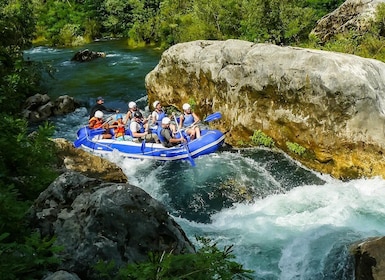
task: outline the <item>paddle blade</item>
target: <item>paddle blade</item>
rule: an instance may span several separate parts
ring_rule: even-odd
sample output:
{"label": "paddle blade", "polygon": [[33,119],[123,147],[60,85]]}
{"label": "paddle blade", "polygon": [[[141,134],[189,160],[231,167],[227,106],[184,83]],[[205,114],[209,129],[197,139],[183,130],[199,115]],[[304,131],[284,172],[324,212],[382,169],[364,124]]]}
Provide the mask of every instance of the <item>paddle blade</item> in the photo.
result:
{"label": "paddle blade", "polygon": [[146,144],[145,140],[143,140],[141,146],[141,150],[143,154],[145,150],[145,142]]}
{"label": "paddle blade", "polygon": [[204,119],[204,122],[210,122],[221,118],[222,116],[220,112],[215,112],[217,113],[214,113],[210,115]]}
{"label": "paddle blade", "polygon": [[196,165],[196,164],[193,158],[192,157],[190,152],[189,151],[188,147],[186,143],[184,143],[184,148],[186,149],[188,157],[188,159],[192,167],[195,167]]}

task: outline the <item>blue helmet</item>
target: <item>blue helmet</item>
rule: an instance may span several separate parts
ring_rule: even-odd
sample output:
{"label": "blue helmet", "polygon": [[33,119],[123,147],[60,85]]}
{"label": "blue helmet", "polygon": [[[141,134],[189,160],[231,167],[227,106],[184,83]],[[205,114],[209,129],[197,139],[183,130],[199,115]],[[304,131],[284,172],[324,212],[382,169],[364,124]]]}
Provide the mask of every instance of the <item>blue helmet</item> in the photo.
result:
{"label": "blue helmet", "polygon": [[123,118],[122,114],[117,114],[116,116],[116,120],[120,119],[124,119]]}

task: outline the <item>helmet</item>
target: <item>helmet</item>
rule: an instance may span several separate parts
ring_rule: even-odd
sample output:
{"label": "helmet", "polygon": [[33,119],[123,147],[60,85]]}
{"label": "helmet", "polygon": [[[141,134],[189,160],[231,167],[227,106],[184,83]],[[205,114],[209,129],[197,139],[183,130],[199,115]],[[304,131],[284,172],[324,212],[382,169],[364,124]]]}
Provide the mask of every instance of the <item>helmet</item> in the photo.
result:
{"label": "helmet", "polygon": [[130,109],[137,107],[137,104],[135,102],[131,101],[131,103],[130,101],[128,105]]}
{"label": "helmet", "polygon": [[162,124],[169,124],[171,120],[169,119],[171,118],[165,117],[162,119]]}
{"label": "helmet", "polygon": [[123,118],[122,114],[117,114],[116,116],[116,120],[121,119]]}
{"label": "helmet", "polygon": [[139,112],[134,112],[133,117],[136,118],[142,118],[143,117],[141,113]]}
{"label": "helmet", "polygon": [[104,115],[102,111],[97,110],[94,114],[95,117],[98,118],[103,118]]}
{"label": "helmet", "polygon": [[153,107],[156,108],[157,106],[160,102],[161,101],[156,101],[153,103]]}
{"label": "helmet", "polygon": [[182,108],[184,109],[182,110],[187,110],[191,108],[191,107],[188,103],[184,103],[186,104],[183,104]]}

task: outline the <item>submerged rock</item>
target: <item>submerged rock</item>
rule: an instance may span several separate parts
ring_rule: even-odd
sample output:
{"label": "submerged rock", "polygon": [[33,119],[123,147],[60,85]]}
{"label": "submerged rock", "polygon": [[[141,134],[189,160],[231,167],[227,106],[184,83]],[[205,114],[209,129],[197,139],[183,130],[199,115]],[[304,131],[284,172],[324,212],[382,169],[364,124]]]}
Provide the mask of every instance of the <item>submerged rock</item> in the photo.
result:
{"label": "submerged rock", "polygon": [[106,57],[106,54],[103,52],[90,51],[89,49],[86,49],[78,51],[71,59],[72,61],[85,62],[89,61],[102,57]]}

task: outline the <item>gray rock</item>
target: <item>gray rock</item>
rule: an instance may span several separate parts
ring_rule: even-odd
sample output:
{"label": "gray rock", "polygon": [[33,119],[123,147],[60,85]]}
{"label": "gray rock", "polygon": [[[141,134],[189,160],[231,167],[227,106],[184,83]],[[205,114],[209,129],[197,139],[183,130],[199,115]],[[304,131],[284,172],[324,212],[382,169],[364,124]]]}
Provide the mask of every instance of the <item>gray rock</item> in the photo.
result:
{"label": "gray rock", "polygon": [[42,279],[45,280],[80,280],[80,279],[76,274],[67,272],[68,271],[64,271],[60,270],[62,271],[57,271],[51,274],[44,278]]}
{"label": "gray rock", "polygon": [[179,254],[186,252],[193,252],[194,248],[181,229],[169,215],[163,205],[158,202],[140,188],[127,184],[118,184],[108,183],[86,177],[76,172],[68,172],[63,174],[44,191],[35,202],[30,211],[31,223],[45,236],[57,236],[56,244],[64,247],[64,251],[60,252],[60,257],[64,259],[60,269],[75,273],[82,279],[95,277],[92,267],[99,261],[114,261],[118,267],[128,262],[138,262],[146,260],[149,252],[163,252]]}
{"label": "gray rock", "polygon": [[32,122],[40,122],[45,120],[54,115],[61,115],[70,113],[80,106],[79,102],[75,101],[75,99],[67,95],[59,96],[53,103],[48,95],[37,94],[30,97],[26,100],[22,114],[27,119]]}
{"label": "gray rock", "polygon": [[312,30],[311,34],[317,36],[322,42],[326,42],[335,35],[351,31],[366,32],[370,26],[370,21],[374,19],[377,5],[385,3],[385,0],[347,0],[337,9],[321,18],[318,22],[316,27]]}
{"label": "gray rock", "polygon": [[74,98],[67,95],[63,95],[65,96],[60,96],[56,99],[54,103],[53,114],[56,115],[62,115],[70,113],[74,111],[76,111],[74,110],[80,106],[80,105]]}

